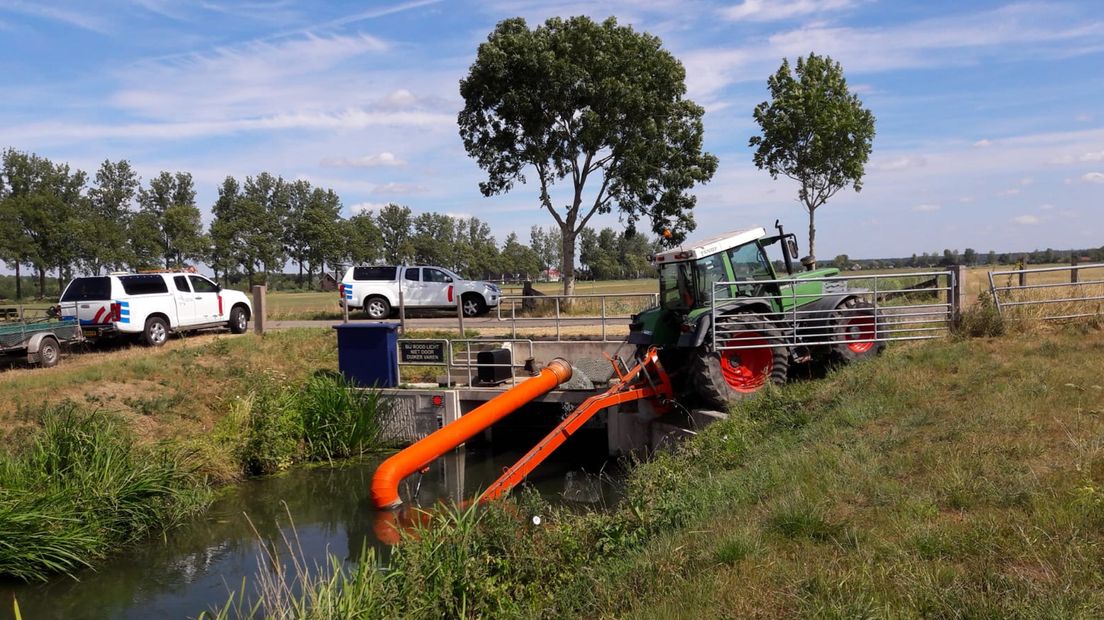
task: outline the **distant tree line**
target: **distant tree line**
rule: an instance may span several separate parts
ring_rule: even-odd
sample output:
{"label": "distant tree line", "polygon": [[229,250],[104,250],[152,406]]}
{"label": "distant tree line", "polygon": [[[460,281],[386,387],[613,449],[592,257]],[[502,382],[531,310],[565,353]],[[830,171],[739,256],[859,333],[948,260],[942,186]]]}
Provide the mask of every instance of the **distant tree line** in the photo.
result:
{"label": "distant tree line", "polygon": [[1057,250],[1050,248],[1025,252],[1006,252],[998,253],[991,250],[983,255],[972,248],[967,248],[960,253],[958,249],[945,249],[941,252],[913,254],[909,257],[869,259],[850,259],[847,254],[838,254],[832,262],[833,266],[844,270],[856,267],[864,269],[913,268],[936,268],[954,265],[979,266],[990,265],[1013,265],[1021,263],[1025,265],[1052,264],[1068,264],[1074,256],[1081,262],[1104,262],[1104,247],[1098,248],[1063,250]]}
{"label": "distant tree line", "polygon": [[[532,227],[528,244],[512,232],[499,247],[487,223],[476,217],[459,218],[432,212],[415,215],[409,207],[395,204],[343,218],[342,200],[332,189],[315,187],[305,180],[290,181],[264,171],[240,181],[230,175],[221,183],[209,226],[204,227],[191,173],[163,171],[144,184],[128,161],[104,161],[94,176],[40,156],[8,149],[0,161],[0,260],[15,272],[13,296],[23,298],[24,275],[33,276],[37,296],[46,297],[48,276],[55,276],[58,290],[76,274],[103,274],[111,271],[168,268],[200,263],[208,265],[223,284],[267,282],[290,262],[296,269],[295,285],[311,289],[321,273],[349,264],[386,263],[418,263],[444,266],[470,277],[536,279],[562,261],[560,229]],[[645,236],[585,229],[581,239],[584,278],[636,277],[647,275],[647,257],[654,245]]]}

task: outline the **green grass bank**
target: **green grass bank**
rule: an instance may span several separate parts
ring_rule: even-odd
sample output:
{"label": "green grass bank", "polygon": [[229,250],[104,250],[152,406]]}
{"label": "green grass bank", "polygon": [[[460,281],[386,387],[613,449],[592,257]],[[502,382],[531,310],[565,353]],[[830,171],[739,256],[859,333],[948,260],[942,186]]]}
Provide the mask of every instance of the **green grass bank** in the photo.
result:
{"label": "green grass bank", "polygon": [[295,388],[263,384],[234,400],[208,436],[151,444],[139,442],[116,413],[88,410],[70,402],[51,407],[42,413],[39,428],[26,434],[30,442],[25,447],[11,446],[0,452],[0,577],[34,581],[91,566],[120,545],[134,542],[151,533],[163,531],[203,511],[221,482],[243,476],[269,474],[306,461],[329,460],[363,454],[381,448],[379,414],[383,408],[378,391],[351,391],[342,379],[322,374]]}
{"label": "green grass bank", "polygon": [[445,511],[395,549],[386,572],[365,561],[352,573],[329,567],[298,567],[305,593],[291,593],[272,574],[257,577],[263,599],[256,610],[234,601],[217,615],[309,618],[472,617],[518,618],[955,617],[1098,617],[1104,613],[1104,594],[1099,587],[1104,561],[1104,461],[1104,334],[1096,328],[1065,328],[1058,331],[892,347],[880,360],[835,371],[824,380],[794,383],[746,404],[675,451],[638,465],[627,478],[625,503],[610,513],[579,513],[553,508],[526,494],[483,510]]}

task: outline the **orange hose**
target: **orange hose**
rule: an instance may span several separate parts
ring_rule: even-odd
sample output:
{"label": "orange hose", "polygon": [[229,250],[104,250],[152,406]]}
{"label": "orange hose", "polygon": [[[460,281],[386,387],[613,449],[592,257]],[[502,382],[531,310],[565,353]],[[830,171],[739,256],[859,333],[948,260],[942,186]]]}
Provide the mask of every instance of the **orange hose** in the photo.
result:
{"label": "orange hose", "polygon": [[372,499],[377,508],[389,510],[402,504],[398,491],[398,484],[409,475],[426,467],[435,459],[458,446],[522,406],[553,389],[570,378],[572,373],[570,363],[558,358],[551,362],[538,375],[519,384],[389,458],[380,465],[373,477],[371,488]]}

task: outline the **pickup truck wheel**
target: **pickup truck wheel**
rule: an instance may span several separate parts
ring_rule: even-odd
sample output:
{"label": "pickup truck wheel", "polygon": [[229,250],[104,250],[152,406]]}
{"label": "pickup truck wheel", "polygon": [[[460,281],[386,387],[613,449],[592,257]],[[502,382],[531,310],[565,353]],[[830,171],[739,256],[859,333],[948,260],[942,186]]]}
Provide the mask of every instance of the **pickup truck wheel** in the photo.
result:
{"label": "pickup truck wheel", "polygon": [[60,348],[58,342],[52,338],[45,338],[40,344],[38,354],[38,363],[40,367],[45,368],[55,367],[58,364],[60,356]]}
{"label": "pickup truck wheel", "polygon": [[373,296],[366,300],[364,304],[364,308],[366,313],[370,318],[378,320],[386,319],[390,316],[391,310],[390,304],[385,298],[378,296]]}
{"label": "pickup truck wheel", "polygon": [[152,347],[159,347],[164,345],[168,338],[169,329],[165,320],[159,317],[152,317],[147,320],[142,334],[142,338],[145,344]]}
{"label": "pickup truck wheel", "polygon": [[242,334],[247,330],[248,322],[248,317],[243,307],[239,306],[235,306],[231,312],[229,320],[229,329],[234,334]]}
{"label": "pickup truck wheel", "polygon": [[487,306],[485,301],[481,295],[477,294],[470,294],[464,296],[462,300],[462,308],[464,316],[469,317],[479,316],[487,312]]}

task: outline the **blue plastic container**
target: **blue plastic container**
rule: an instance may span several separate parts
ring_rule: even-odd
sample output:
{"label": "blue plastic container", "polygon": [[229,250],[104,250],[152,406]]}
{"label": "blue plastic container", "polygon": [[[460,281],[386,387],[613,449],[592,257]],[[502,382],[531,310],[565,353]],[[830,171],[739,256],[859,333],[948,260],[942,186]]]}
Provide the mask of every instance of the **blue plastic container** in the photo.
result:
{"label": "blue plastic container", "polygon": [[349,380],[365,387],[397,387],[399,379],[397,351],[398,323],[347,323],[333,326],[337,330],[339,371]]}

